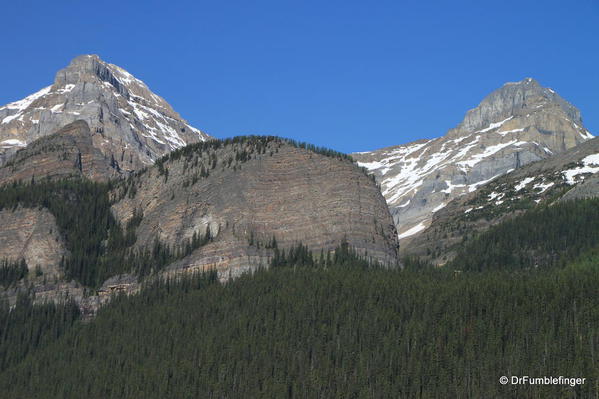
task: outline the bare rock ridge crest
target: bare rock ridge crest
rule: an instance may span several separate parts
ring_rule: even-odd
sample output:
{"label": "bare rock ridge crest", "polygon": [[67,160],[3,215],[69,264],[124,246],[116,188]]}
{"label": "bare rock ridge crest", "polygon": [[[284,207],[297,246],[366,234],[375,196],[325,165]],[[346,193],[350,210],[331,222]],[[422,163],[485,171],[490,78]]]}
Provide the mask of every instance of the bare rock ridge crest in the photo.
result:
{"label": "bare rock ridge crest", "polygon": [[375,175],[390,208],[404,248],[409,244],[409,240],[429,227],[434,214],[444,208],[454,199],[472,192],[495,178],[532,162],[541,160],[563,152],[593,137],[583,124],[579,111],[550,88],[542,87],[535,79],[527,78],[519,82],[507,83],[487,96],[477,107],[467,112],[463,121],[455,128],[448,131],[446,135],[432,140],[422,140],[407,144],[366,152],[351,154],[355,159]]}
{"label": "bare rock ridge crest", "polygon": [[21,100],[0,107],[0,165],[6,162],[18,150],[38,139],[52,134],[68,124],[81,119],[89,126],[92,144],[114,168],[124,172],[129,172],[150,164],[166,153],[191,143],[208,140],[210,136],[191,126],[162,98],[150,91],[146,84],[118,66],[104,62],[96,55],[82,55],[72,60],[68,66],[57,73],[53,84]]}

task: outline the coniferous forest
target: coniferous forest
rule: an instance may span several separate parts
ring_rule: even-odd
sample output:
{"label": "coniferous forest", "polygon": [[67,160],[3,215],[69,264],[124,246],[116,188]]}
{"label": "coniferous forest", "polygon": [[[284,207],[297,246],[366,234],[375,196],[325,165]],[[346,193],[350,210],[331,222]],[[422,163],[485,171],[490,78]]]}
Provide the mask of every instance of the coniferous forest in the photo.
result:
{"label": "coniferous forest", "polygon": [[[330,256],[315,256],[303,245],[284,251],[277,248],[270,267],[225,283],[220,283],[213,272],[177,280],[149,280],[138,295],[116,297],[91,320],[83,320],[75,304],[33,306],[31,298],[22,295],[12,310],[4,303],[0,309],[0,397],[10,398],[497,398],[591,398],[599,394],[599,295],[599,230],[597,223],[598,200],[581,200],[536,208],[463,243],[456,259],[444,268],[433,268],[415,259],[404,261],[404,269],[388,269],[362,260],[344,243]],[[70,275],[91,288],[104,278],[124,270],[146,275],[210,240],[210,232],[179,249],[163,248],[159,242],[148,254],[131,252],[135,225],[143,215],[139,213],[128,226],[118,226],[109,211],[108,186],[81,181],[9,185],[0,191],[1,207],[44,206],[54,214],[73,256],[63,262]],[[587,382],[577,386],[501,385],[498,378],[505,375],[585,377]],[[2,262],[2,284],[8,285],[23,277],[27,267],[20,262]],[[91,245],[99,234],[103,247]],[[105,226],[103,230],[89,229],[93,223]],[[67,229],[77,231],[79,238],[66,234]]]}
{"label": "coniferous forest", "polygon": [[[324,265],[278,266],[220,285],[214,275],[196,276],[183,281],[155,283],[134,297],[121,297],[102,310],[91,323],[71,323],[70,313],[31,313],[31,320],[46,319],[47,330],[38,334],[46,339],[23,357],[22,350],[9,358],[0,378],[0,387],[5,397],[24,398],[233,398],[355,397],[360,398],[535,397],[544,398],[593,397],[597,391],[599,330],[598,256],[589,256],[564,268],[545,271],[492,272],[455,274],[447,270],[393,270],[370,267],[351,257]],[[585,376],[591,383],[574,388],[561,386],[502,386],[497,380],[504,375],[546,375]],[[10,337],[27,336],[32,327],[23,319],[10,327]]]}

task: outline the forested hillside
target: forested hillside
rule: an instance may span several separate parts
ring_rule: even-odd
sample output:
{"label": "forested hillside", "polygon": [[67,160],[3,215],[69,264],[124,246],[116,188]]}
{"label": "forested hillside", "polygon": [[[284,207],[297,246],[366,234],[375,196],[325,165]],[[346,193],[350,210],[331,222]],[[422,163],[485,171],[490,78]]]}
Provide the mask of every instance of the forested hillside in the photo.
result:
{"label": "forested hillside", "polygon": [[[0,391],[9,398],[182,398],[211,397],[244,398],[265,397],[280,398],[330,397],[380,398],[515,397],[554,398],[592,397],[596,394],[599,369],[596,348],[599,343],[599,298],[595,293],[599,282],[599,256],[589,255],[565,267],[545,270],[498,271],[453,273],[450,269],[400,270],[371,267],[344,248],[326,262],[316,261],[300,246],[289,254],[280,254],[273,267],[221,285],[213,274],[195,276],[179,282],[155,282],[133,297],[121,297],[100,311],[96,319],[88,324],[77,323],[65,333],[0,374]],[[500,385],[498,379],[504,375],[558,375],[587,377],[588,384],[576,387],[562,386]],[[10,326],[13,337],[18,329],[29,330],[27,318]]]}
{"label": "forested hillside", "polygon": [[[15,183],[0,187],[0,210],[20,207],[33,208],[42,207],[48,209],[55,217],[61,234],[65,239],[69,253],[60,263],[67,279],[74,279],[89,287],[98,287],[108,278],[121,273],[130,272],[143,276],[147,275],[151,272],[160,270],[173,261],[188,254],[193,250],[205,244],[210,238],[209,231],[194,235],[190,240],[181,242],[178,247],[170,247],[156,240],[152,247],[141,250],[134,250],[130,248],[136,241],[135,229],[143,216],[142,212],[134,215],[126,226],[121,226],[115,219],[110,209],[111,204],[109,193],[113,183],[100,183],[82,179],[50,181],[45,179],[39,182]],[[3,259],[0,263],[0,284],[7,285],[25,276],[27,271],[21,261],[11,262]]]}
{"label": "forested hillside", "polygon": [[[508,398],[584,398],[599,395],[599,364],[596,353],[599,342],[599,199],[585,199],[538,206],[463,242],[455,261],[441,268],[429,267],[418,259],[406,260],[404,269],[383,267],[362,258],[345,241],[333,251],[313,253],[303,244],[283,249],[274,238],[264,244],[274,253],[269,267],[222,283],[216,272],[188,275],[180,279],[147,278],[139,294],[117,296],[92,319],[82,318],[76,303],[33,305],[32,298],[22,294],[12,309],[5,303],[0,308],[0,397],[15,398],[314,398]],[[144,277],[212,241],[210,230],[172,248],[156,241],[152,249],[134,250],[136,228],[144,217],[141,211],[122,227],[110,212],[112,185],[81,180],[43,181],[9,185],[0,189],[0,209],[44,207],[53,214],[70,254],[61,264],[66,274],[93,289],[109,276],[128,271]],[[587,383],[577,386],[500,385],[499,378],[503,376],[558,376],[586,378]],[[7,287],[29,274],[23,261],[0,262],[0,282]]]}
{"label": "forested hillside", "polygon": [[452,268],[474,270],[499,269],[545,268],[572,260],[582,253],[599,246],[599,198],[560,202],[549,205],[543,205],[533,208],[524,214],[500,224],[470,240],[464,241],[456,257],[447,267]]}

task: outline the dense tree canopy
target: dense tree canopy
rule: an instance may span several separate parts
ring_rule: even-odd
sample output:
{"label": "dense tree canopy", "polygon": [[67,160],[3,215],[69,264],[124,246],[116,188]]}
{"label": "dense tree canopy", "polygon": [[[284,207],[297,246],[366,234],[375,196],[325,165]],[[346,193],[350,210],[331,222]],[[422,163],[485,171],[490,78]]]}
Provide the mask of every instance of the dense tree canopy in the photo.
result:
{"label": "dense tree canopy", "polygon": [[[275,238],[265,244],[275,252],[271,266],[225,283],[219,282],[215,272],[175,280],[148,279],[140,294],[117,297],[90,321],[81,321],[75,304],[33,306],[29,297],[21,296],[11,311],[6,303],[0,307],[0,396],[15,398],[317,398],[497,398],[585,398],[598,396],[599,366],[596,352],[599,344],[599,200],[581,200],[536,208],[464,243],[455,261],[439,270],[411,258],[403,270],[383,268],[360,259],[345,242],[332,253],[314,254],[302,244],[287,250],[278,249]],[[78,181],[11,185],[0,190],[0,208],[44,206],[53,213],[73,256],[63,262],[68,275],[94,287],[106,277],[126,270],[145,276],[211,240],[209,231],[174,249],[157,242],[145,251],[131,251],[142,213],[137,213],[127,226],[121,227],[109,213],[108,185]],[[583,376],[587,382],[579,386],[500,385],[500,376]],[[23,276],[22,261],[0,263],[2,283],[9,285]]]}
{"label": "dense tree canopy", "polygon": [[499,224],[475,238],[464,243],[458,252],[456,259],[448,266],[452,268],[472,270],[541,268],[562,264],[599,245],[599,198],[582,200],[559,202],[534,208],[519,216]]}
{"label": "dense tree canopy", "polygon": [[[97,397],[108,398],[283,397],[393,397],[418,398],[477,397],[535,397],[550,398],[589,397],[595,393],[599,369],[595,352],[599,341],[599,298],[595,293],[599,282],[599,256],[592,255],[567,267],[542,271],[463,273],[456,275],[448,270],[405,271],[372,267],[348,255],[325,264],[304,262],[304,266],[279,265],[221,285],[213,274],[196,276],[182,281],[155,282],[133,297],[119,297],[89,324],[77,324],[57,339],[0,374],[0,390],[10,397],[63,398]],[[557,375],[586,377],[590,382],[581,386],[503,386],[497,381],[501,375]],[[301,250],[292,256],[302,258]]]}

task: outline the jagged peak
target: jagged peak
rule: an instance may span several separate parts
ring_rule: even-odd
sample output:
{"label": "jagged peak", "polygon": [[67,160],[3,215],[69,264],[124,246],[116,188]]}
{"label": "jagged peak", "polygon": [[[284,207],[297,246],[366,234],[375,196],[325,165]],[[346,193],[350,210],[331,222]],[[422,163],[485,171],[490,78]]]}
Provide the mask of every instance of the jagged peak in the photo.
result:
{"label": "jagged peak", "polygon": [[165,153],[190,143],[210,139],[208,135],[190,125],[161,97],[152,92],[146,84],[121,67],[104,61],[97,54],[87,54],[74,57],[67,66],[56,73],[53,84],[23,99],[0,107],[0,164],[4,158],[5,151],[21,147],[35,139],[53,133],[66,124],[78,119],[86,120],[93,134],[99,134],[103,137],[96,144],[106,156],[118,156],[124,164],[127,153],[129,169],[137,168],[142,164],[149,164]]}
{"label": "jagged peak", "polygon": [[539,82],[535,79],[531,77],[527,77],[517,82],[505,82],[504,86],[521,85],[541,86]]}
{"label": "jagged peak", "polygon": [[453,136],[484,129],[492,124],[520,115],[527,115],[535,112],[540,108],[549,105],[555,106],[565,113],[566,117],[576,124],[582,127],[582,121],[579,110],[563,98],[552,89],[542,86],[535,78],[528,77],[516,82],[508,82],[485,97],[475,108],[468,111],[460,124],[450,132]]}
{"label": "jagged peak", "polygon": [[81,83],[95,83],[99,81],[106,82],[112,85],[122,95],[128,98],[129,94],[128,88],[115,75],[113,68],[107,63],[101,60],[98,55],[82,55],[74,58],[67,67],[58,71],[55,77],[54,84],[55,87],[63,87],[69,85],[75,85]]}

